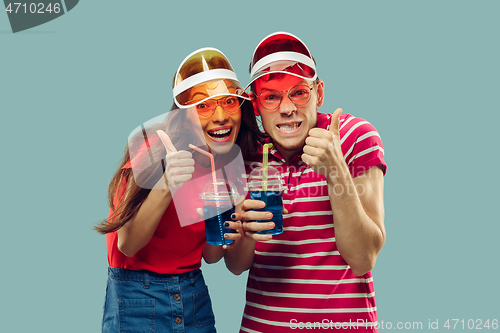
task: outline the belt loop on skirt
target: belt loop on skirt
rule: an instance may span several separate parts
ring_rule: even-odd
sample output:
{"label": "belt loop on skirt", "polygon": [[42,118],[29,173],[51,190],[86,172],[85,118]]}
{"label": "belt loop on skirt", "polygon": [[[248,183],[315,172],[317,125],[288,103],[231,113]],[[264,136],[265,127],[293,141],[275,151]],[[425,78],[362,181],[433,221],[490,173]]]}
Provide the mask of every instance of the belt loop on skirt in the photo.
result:
{"label": "belt loop on skirt", "polygon": [[148,272],[144,272],[144,275],[143,286],[145,289],[149,289],[150,282],[149,277],[149,276]]}
{"label": "belt loop on skirt", "polygon": [[199,271],[197,270],[193,271],[190,271],[189,273],[189,277],[191,281],[191,282],[193,285],[195,281],[194,274],[195,276],[195,272]]}

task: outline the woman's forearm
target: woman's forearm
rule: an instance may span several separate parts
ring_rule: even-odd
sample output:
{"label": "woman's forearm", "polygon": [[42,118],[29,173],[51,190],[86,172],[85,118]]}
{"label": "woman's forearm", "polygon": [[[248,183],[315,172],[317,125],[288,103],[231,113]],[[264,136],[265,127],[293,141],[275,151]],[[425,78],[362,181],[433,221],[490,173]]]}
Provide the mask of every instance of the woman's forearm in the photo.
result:
{"label": "woman's forearm", "polygon": [[243,233],[239,239],[235,240],[234,244],[230,245],[227,249],[224,257],[226,266],[234,275],[239,275],[250,268],[253,264],[255,247],[256,241],[245,235]]}
{"label": "woman's forearm", "polygon": [[170,190],[168,189],[152,189],[143,204],[133,218],[117,231],[118,235],[118,249],[124,254],[129,257],[132,257],[150,241],[165,211],[172,201],[172,196]]}

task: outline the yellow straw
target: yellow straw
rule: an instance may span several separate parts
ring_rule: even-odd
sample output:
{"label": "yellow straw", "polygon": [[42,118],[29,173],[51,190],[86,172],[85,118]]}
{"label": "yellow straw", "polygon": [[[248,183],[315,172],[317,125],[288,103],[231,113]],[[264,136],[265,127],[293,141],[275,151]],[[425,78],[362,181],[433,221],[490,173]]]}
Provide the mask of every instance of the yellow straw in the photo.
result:
{"label": "yellow straw", "polygon": [[[202,149],[191,144],[189,144],[189,147],[209,157],[210,158],[212,173],[213,183],[214,187],[214,191],[216,195],[217,198],[219,197],[217,187],[217,179],[215,170],[215,166],[214,159],[212,154]],[[219,201],[217,200],[216,199],[216,204],[218,208],[220,205]]]}
{"label": "yellow straw", "polygon": [[268,143],[263,145],[263,191],[267,191],[267,181],[268,175],[267,171],[268,161],[268,152],[270,147],[272,147],[272,143]]}

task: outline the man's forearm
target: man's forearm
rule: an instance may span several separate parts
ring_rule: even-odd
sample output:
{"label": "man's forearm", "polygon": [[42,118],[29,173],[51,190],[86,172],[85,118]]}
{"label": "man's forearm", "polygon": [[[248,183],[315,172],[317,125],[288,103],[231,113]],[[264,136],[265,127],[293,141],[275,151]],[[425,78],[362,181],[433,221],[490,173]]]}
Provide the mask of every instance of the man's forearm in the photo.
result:
{"label": "man's forearm", "polygon": [[[380,185],[373,182],[380,182],[381,172],[378,168],[372,168],[363,175],[367,179],[355,180],[351,177],[346,165],[345,170],[328,179],[329,195],[332,208],[335,227],[335,234],[337,247],[344,260],[351,266],[353,273],[359,276],[369,271],[374,267],[377,255],[383,246],[385,239],[385,231],[383,225],[383,200]],[[364,206],[362,201],[366,201],[370,201],[369,205]]]}

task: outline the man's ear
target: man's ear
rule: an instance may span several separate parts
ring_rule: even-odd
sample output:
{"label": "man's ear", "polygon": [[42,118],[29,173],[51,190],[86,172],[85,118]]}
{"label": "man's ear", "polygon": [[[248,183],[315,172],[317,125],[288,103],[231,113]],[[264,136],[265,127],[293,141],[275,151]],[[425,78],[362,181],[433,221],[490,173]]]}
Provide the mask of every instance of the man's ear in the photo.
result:
{"label": "man's ear", "polygon": [[319,80],[317,84],[317,93],[318,97],[317,102],[317,107],[323,106],[322,105],[324,101],[325,90],[324,89],[324,82],[321,80]]}
{"label": "man's ear", "polygon": [[249,94],[248,94],[251,99],[252,105],[253,105],[254,113],[256,116],[260,116],[260,113],[258,109],[258,103],[254,93],[253,92],[249,92]]}

